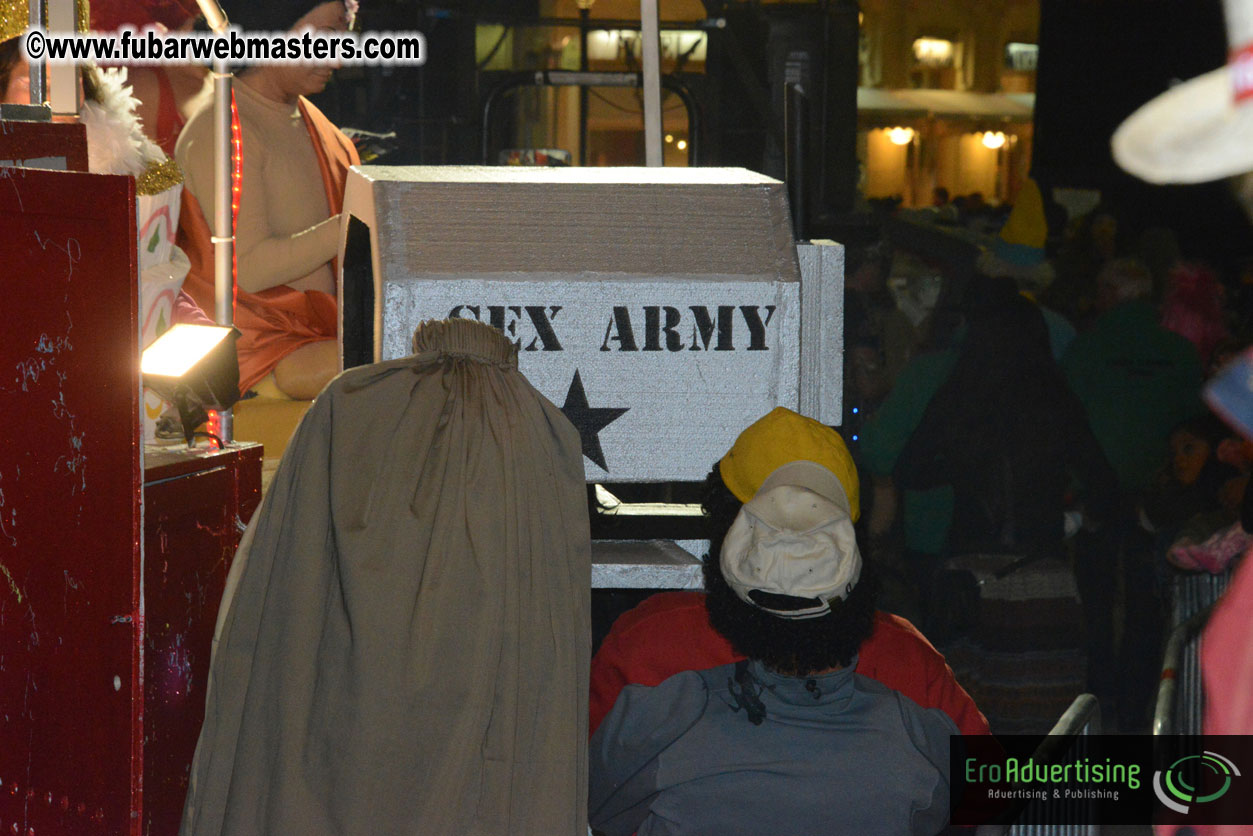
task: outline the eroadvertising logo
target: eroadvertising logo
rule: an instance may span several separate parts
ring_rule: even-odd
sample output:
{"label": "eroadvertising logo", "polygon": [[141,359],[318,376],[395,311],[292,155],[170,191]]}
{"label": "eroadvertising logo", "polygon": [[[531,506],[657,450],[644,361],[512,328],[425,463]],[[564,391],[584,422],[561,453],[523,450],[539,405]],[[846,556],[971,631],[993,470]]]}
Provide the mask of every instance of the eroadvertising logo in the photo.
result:
{"label": "eroadvertising logo", "polygon": [[1025,759],[1009,756],[1002,762],[985,763],[976,757],[965,758],[965,782],[987,785],[987,799],[1033,800],[1066,799],[1106,799],[1119,800],[1121,789],[1136,790],[1140,788],[1141,765],[1115,762],[1109,757],[1097,763],[1086,757],[1067,763],[1046,763],[1031,757]]}
{"label": "eroadvertising logo", "polygon": [[1154,771],[1153,788],[1159,801],[1169,809],[1182,814],[1188,814],[1194,804],[1204,804],[1216,801],[1224,796],[1232,786],[1234,778],[1242,777],[1240,771],[1230,759],[1211,751],[1205,751],[1203,755],[1187,755],[1178,759],[1167,769]]}
{"label": "eroadvertising logo", "polygon": [[1219,825],[1253,825],[1253,792],[1242,786],[1241,765],[1253,761],[1253,736],[1058,735],[1054,736],[991,736],[955,738],[950,757],[951,821],[958,825],[1000,824]]}

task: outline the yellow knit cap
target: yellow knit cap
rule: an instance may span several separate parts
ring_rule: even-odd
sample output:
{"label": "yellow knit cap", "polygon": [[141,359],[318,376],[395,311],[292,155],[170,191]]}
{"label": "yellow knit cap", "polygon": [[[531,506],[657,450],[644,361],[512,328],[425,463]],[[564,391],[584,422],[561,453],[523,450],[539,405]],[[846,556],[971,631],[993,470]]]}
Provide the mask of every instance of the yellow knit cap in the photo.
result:
{"label": "yellow knit cap", "polygon": [[852,521],[857,521],[860,512],[858,475],[852,457],[842,438],[833,429],[784,407],[777,407],[741,432],[730,450],[718,464],[723,482],[736,498],[745,503],[750,501],[766,478],[779,467],[791,461],[809,460],[825,467],[836,475],[848,497]]}
{"label": "yellow knit cap", "polygon": [[[29,0],[0,0],[0,42],[22,35],[29,25]],[[75,0],[76,29],[80,32],[88,32],[89,24],[89,11],[88,0]]]}

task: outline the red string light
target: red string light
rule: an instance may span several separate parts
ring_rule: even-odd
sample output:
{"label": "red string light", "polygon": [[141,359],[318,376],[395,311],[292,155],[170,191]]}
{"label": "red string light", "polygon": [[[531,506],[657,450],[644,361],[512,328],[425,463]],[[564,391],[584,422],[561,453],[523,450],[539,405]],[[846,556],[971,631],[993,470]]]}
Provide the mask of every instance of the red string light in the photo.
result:
{"label": "red string light", "polygon": [[[232,171],[231,176],[232,236],[236,235],[242,185],[242,133],[234,91],[232,87],[231,98],[231,119]],[[238,288],[237,284],[238,264],[237,246],[232,246],[232,315],[237,302]]]}
{"label": "red string light", "polygon": [[[234,91],[232,88],[231,99],[231,209],[232,237],[237,233],[242,179],[242,133]],[[232,320],[237,306],[238,288],[237,280],[238,270],[238,258],[237,247],[232,246]],[[206,429],[212,436],[222,437],[222,417],[220,411],[210,409]]]}

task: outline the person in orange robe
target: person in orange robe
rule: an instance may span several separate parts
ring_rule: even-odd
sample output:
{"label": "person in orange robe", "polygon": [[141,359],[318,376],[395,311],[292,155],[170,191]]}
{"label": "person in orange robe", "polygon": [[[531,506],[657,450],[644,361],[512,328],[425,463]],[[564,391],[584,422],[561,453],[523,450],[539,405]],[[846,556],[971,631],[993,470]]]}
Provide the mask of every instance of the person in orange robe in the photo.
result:
{"label": "person in orange robe", "polygon": [[[334,67],[284,64],[253,67],[236,74],[234,96],[242,142],[240,191],[236,224],[237,290],[234,320],[242,335],[238,343],[241,392],[269,381],[291,399],[311,399],[338,371],[336,280],[335,262],[347,168],[360,162],[353,144],[305,97],[323,90]],[[206,311],[214,311],[214,259],[209,226],[214,214],[212,106],[207,105],[191,117],[176,146],[176,157],[186,176],[178,242],[193,264],[184,288]],[[310,28],[323,31],[345,31],[349,25],[345,2],[284,2],[251,5],[235,0],[222,4],[232,22],[249,32]]]}

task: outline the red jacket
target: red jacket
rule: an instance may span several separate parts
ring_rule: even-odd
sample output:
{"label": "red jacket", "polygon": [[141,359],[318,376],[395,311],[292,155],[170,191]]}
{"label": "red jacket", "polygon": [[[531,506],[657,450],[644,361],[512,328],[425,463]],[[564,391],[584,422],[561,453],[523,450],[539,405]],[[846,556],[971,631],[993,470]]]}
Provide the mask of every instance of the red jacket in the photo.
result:
{"label": "red jacket", "polygon": [[[709,624],[702,591],[675,591],[655,594],[617,619],[591,662],[589,734],[593,733],[612,708],[620,691],[628,684],[655,686],[679,672],[712,668],[743,659]],[[964,734],[990,734],[988,723],[965,690],[956,681],[944,658],[908,620],[878,611],[873,634],[860,648],[856,671],[906,695],[924,708],[941,708]]]}

